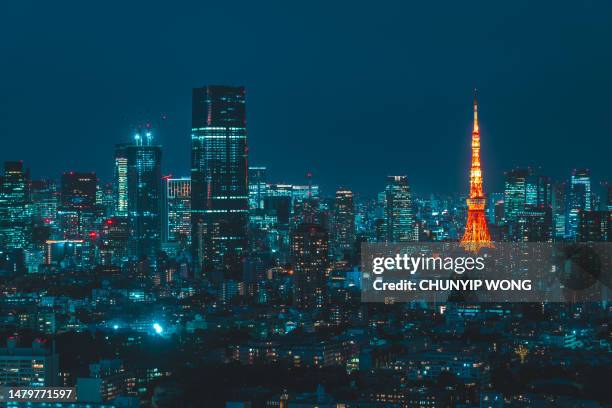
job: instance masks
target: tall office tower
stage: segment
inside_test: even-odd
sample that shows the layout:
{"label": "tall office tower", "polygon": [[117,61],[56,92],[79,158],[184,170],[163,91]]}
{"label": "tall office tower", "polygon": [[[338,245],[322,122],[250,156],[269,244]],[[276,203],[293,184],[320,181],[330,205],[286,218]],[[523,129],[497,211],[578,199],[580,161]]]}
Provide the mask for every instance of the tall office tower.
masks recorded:
{"label": "tall office tower", "polygon": [[118,216],[111,217],[103,221],[100,230],[100,254],[103,265],[120,265],[128,259],[128,251],[130,232],[127,217]]}
{"label": "tall office tower", "polygon": [[114,212],[114,216],[122,216],[124,217],[128,215],[128,183],[127,179],[128,175],[128,163],[127,150],[128,144],[117,144],[115,147],[114,180],[115,207]]}
{"label": "tall office tower", "polygon": [[7,340],[7,346],[0,349],[0,385],[5,386],[30,387],[41,387],[58,386],[59,361],[58,356],[44,340],[37,339],[32,343],[32,347],[19,347],[18,342],[18,338],[10,336]]}
{"label": "tall office tower", "polygon": [[567,221],[567,230],[569,237],[574,238],[578,234],[579,218],[579,213],[582,211],[592,211],[592,205],[590,171],[587,169],[574,169],[571,176],[570,185]]}
{"label": "tall office tower", "polygon": [[170,243],[178,243],[186,249],[189,248],[191,240],[191,182],[189,178],[179,178],[163,177],[163,200],[162,223],[162,236],[163,242]]}
{"label": "tall office tower", "polygon": [[162,196],[161,187],[161,161],[162,155],[161,146],[153,144],[153,137],[150,130],[146,130],[144,137],[140,134],[136,134],[133,144],[126,146],[127,166],[127,187],[128,221],[130,236],[130,242],[129,253],[130,257],[140,259],[147,257],[149,262],[154,262],[161,247],[161,200]]}
{"label": "tall office tower", "polygon": [[30,187],[31,193],[32,211],[32,215],[35,221],[43,221],[47,224],[52,224],[55,220],[59,203],[59,193],[57,190],[56,182],[52,180],[33,180]]}
{"label": "tall office tower", "polygon": [[550,208],[552,199],[551,196],[551,182],[549,178],[535,173],[532,169],[527,169],[528,174],[525,180],[525,206],[535,208]]}
{"label": "tall office tower", "polygon": [[612,211],[612,183],[609,183],[607,186],[607,194],[606,207],[608,211]]}
{"label": "tall office tower", "polygon": [[243,251],[247,248],[248,202],[247,134],[246,129],[245,87],[215,86],[207,86],[193,89],[192,100],[191,172],[192,200],[191,204],[192,218],[192,250],[195,264],[200,271],[204,272],[225,270],[230,278],[241,275],[241,259]]}
{"label": "tall office tower", "polygon": [[254,210],[261,210],[264,206],[264,200],[267,190],[267,177],[266,173],[267,171],[266,167],[261,167],[249,166],[248,174],[249,184],[248,186],[249,190],[249,209]]}
{"label": "tall office tower", "polygon": [[96,174],[92,172],[83,173],[75,172],[68,172],[61,175],[61,206],[67,208],[85,210],[90,210],[94,208],[96,204],[97,179]]}
{"label": "tall office tower", "polygon": [[341,189],[336,192],[333,214],[333,226],[332,230],[333,240],[333,254],[336,259],[341,259],[353,249],[353,245],[355,241],[355,209],[352,191]]}
{"label": "tall office tower", "polygon": [[[527,181],[531,173],[530,169],[520,168],[505,173],[504,200],[504,211],[506,221],[510,223],[516,221],[520,212],[524,210],[527,200]],[[535,203],[537,202],[537,191],[536,187],[531,187],[530,199]]]}
{"label": "tall office tower", "polygon": [[514,241],[525,242],[548,242],[552,240],[552,227],[550,213],[550,208],[540,208],[533,206],[526,206],[523,210],[518,212],[517,219],[511,224],[511,235]]}
{"label": "tall office tower", "polygon": [[318,307],[322,307],[324,302],[327,272],[328,265],[329,239],[327,231],[321,226],[314,224],[308,224],[304,223],[299,225],[291,234],[291,257],[294,270],[294,300],[297,307],[307,309]]}
{"label": "tall office tower", "polygon": [[100,209],[100,214],[106,217],[113,215],[115,211],[116,203],[114,188],[114,183],[103,183],[105,184],[98,185],[96,199],[97,204]]}
{"label": "tall office tower", "polygon": [[416,241],[417,238],[410,190],[406,176],[389,176],[387,185],[385,189],[385,214],[387,242],[405,242]]}
{"label": "tall office tower", "polygon": [[0,178],[0,250],[5,249],[21,249],[26,247],[29,237],[30,226],[29,179],[29,175],[23,168],[23,163],[20,161],[10,161],[4,163],[4,176]]}
{"label": "tall office tower", "polygon": [[566,235],[566,188],[565,183],[561,182],[553,183],[552,190],[552,213],[553,235],[555,239],[563,239]]}
{"label": "tall office tower", "polygon": [[58,224],[64,239],[81,239],[94,229],[95,213],[97,201],[97,178],[95,173],[91,172],[67,172],[61,175],[60,194],[60,207],[57,214]]}
{"label": "tall office tower", "polygon": [[582,242],[612,242],[612,211],[603,210],[601,211],[580,211],[578,217],[579,221],[577,239]]}

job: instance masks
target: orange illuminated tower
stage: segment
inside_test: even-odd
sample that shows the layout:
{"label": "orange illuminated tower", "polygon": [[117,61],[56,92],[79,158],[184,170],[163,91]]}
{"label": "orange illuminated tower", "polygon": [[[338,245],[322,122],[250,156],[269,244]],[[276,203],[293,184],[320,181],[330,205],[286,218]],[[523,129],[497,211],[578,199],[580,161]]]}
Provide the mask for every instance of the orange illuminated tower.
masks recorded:
{"label": "orange illuminated tower", "polygon": [[482,248],[494,246],[491,240],[484,211],[486,202],[483,191],[482,178],[482,173],[480,161],[480,137],[478,121],[478,110],[476,90],[474,92],[474,120],[472,136],[472,154],[470,174],[470,194],[467,200],[468,210],[468,216],[465,231],[461,241],[461,246],[467,250],[476,252]]}

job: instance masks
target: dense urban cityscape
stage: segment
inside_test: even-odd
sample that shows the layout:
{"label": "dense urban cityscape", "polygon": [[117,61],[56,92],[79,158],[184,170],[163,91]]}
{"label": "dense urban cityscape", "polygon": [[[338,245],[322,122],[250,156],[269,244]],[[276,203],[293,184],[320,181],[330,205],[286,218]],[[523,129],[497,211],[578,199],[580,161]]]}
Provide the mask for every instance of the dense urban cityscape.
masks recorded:
{"label": "dense urban cityscape", "polygon": [[5,161],[0,188],[0,385],[77,387],[78,402],[26,403],[22,406],[69,407],[424,407],[499,407],[503,406],[598,407],[612,404],[607,387],[612,368],[610,306],[607,301],[583,303],[423,303],[367,304],[360,301],[360,249],[362,243],[459,241],[464,235],[469,210],[482,210],[486,196],[483,219],[474,222],[487,229],[485,238],[494,242],[610,242],[612,238],[612,185],[586,169],[568,169],[568,179],[553,180],[537,167],[507,169],[503,190],[483,194],[480,167],[473,164],[471,194],[418,194],[410,189],[412,175],[393,175],[381,180],[377,197],[362,197],[345,187],[323,192],[312,173],[290,184],[269,179],[266,166],[248,162],[245,88],[213,85],[193,89],[190,176],[162,175],[162,146],[156,144],[154,126],[142,126],[129,143],[117,145],[108,162],[114,169],[113,180],[100,180],[96,174],[68,168],[62,175],[30,175],[26,161]]}

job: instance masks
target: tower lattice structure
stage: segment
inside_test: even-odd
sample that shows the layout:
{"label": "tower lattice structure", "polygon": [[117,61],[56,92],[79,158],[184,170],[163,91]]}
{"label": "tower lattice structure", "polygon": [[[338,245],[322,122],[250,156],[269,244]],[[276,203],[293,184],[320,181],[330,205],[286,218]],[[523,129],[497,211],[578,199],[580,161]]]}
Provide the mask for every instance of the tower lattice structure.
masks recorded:
{"label": "tower lattice structure", "polygon": [[482,178],[482,172],[480,160],[480,136],[478,120],[478,107],[476,90],[475,89],[473,106],[474,112],[474,120],[471,145],[472,149],[472,153],[470,175],[470,194],[467,200],[468,210],[468,214],[466,226],[464,234],[461,240],[461,246],[467,250],[476,252],[482,248],[494,246],[491,240],[484,211],[486,202],[483,191]]}

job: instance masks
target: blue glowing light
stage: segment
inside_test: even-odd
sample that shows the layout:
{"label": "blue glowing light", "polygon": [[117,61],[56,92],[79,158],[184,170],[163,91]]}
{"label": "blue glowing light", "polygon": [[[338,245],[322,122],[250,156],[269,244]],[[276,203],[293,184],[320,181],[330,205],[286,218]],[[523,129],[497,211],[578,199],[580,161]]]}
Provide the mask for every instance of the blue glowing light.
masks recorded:
{"label": "blue glowing light", "polygon": [[163,329],[161,325],[157,323],[154,323],[153,326],[153,328],[156,333],[157,334],[161,334],[163,331]]}

